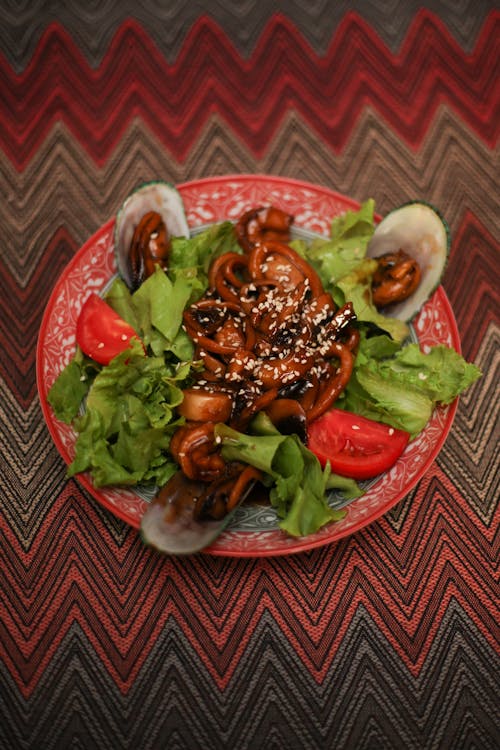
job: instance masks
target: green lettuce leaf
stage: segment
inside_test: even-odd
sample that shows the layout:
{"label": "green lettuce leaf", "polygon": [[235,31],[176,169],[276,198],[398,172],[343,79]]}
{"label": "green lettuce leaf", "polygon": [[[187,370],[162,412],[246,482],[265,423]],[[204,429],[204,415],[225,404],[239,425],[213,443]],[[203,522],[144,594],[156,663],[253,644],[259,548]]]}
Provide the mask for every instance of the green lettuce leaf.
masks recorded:
{"label": "green lettuce leaf", "polygon": [[464,390],[480,377],[481,372],[474,364],[468,363],[454,350],[443,345],[432,346],[427,353],[420,351],[418,344],[408,344],[387,358],[375,355],[378,343],[384,352],[388,351],[384,337],[377,337],[373,340],[362,339],[353,374],[342,397],[338,402],[338,406],[375,420],[387,423],[394,427],[409,432],[412,439],[422,431],[429,419],[436,404],[449,404]]}
{"label": "green lettuce leaf", "polygon": [[323,283],[327,288],[335,285],[338,280],[355,269],[358,264],[365,258],[367,246],[373,234],[374,228],[374,201],[370,198],[356,211],[348,211],[334,219],[331,224],[330,240],[314,240],[307,251],[307,259],[317,270]]}
{"label": "green lettuce leaf", "polygon": [[428,352],[423,353],[415,342],[401,349],[392,360],[384,360],[372,367],[384,376],[397,379],[402,383],[414,387],[429,397],[434,403],[449,404],[463,391],[475,382],[482,375],[480,370],[474,363],[469,363],[453,349],[442,344],[430,347]]}
{"label": "green lettuce leaf", "polygon": [[227,252],[243,252],[237,242],[233,224],[229,220],[211,226],[202,232],[190,238],[173,238],[169,259],[169,273],[176,274],[182,269],[195,277],[199,277],[203,282],[205,289],[207,284],[207,275],[210,264],[213,259]]}
{"label": "green lettuce leaf", "polygon": [[362,496],[366,493],[355,480],[347,477],[342,476],[332,472],[329,476],[327,480],[326,486],[328,490],[334,490],[341,493],[345,501],[353,500]]}
{"label": "green lettuce leaf", "polygon": [[116,357],[96,376],[87,396],[85,413],[73,422],[78,435],[75,446],[76,456],[68,470],[69,475],[90,470],[95,486],[121,484],[154,483],[161,486],[177,468],[168,452],[171,435],[180,423],[173,410],[182,402],[182,383],[189,370],[189,366],[178,368],[166,365],[164,357],[146,357],[139,342],[134,342],[131,348]]}
{"label": "green lettuce leaf", "polygon": [[170,353],[181,360],[190,360],[194,350],[192,342],[181,327],[183,312],[193,293],[193,281],[196,286],[196,279],[188,279],[182,276],[173,283],[165,272],[158,268],[132,295],[124,282],[119,278],[115,279],[106,295],[105,299],[116,312],[134,328],[143,342],[156,355]]}
{"label": "green lettuce leaf", "polygon": [[371,419],[389,424],[394,427],[408,432],[411,440],[420,433],[430,419],[433,408],[433,402],[426,394],[417,389],[375,372],[366,367],[360,367],[354,372],[345,395],[345,399],[340,402],[343,408]]}
{"label": "green lettuce leaf", "polygon": [[268,425],[264,429],[265,435],[249,435],[238,432],[224,424],[218,424],[215,428],[216,439],[222,444],[222,455],[227,460],[241,461],[260,469],[265,475],[265,479],[270,487],[270,500],[278,515],[280,529],[295,537],[305,536],[315,532],[327,523],[340,520],[345,516],[345,511],[331,509],[326,500],[326,491],[330,474],[329,466],[323,471],[317,458],[307,449],[296,435],[282,435]]}
{"label": "green lettuce leaf", "polygon": [[78,414],[82,402],[86,396],[96,374],[100,369],[98,365],[84,355],[77,346],[77,351],[72,359],[55,380],[47,395],[47,400],[52,407],[57,418],[61,421],[70,424]]}

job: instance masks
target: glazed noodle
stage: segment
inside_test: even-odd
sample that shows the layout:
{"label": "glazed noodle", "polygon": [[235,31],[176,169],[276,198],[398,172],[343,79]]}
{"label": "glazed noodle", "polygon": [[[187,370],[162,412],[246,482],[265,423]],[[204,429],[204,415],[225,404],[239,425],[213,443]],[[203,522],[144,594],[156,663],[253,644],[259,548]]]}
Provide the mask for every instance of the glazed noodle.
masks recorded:
{"label": "glazed noodle", "polygon": [[[214,439],[214,424],[221,421],[243,432],[257,413],[263,411],[282,432],[296,432],[305,440],[307,423],[318,417],[334,403],[350,379],[359,336],[351,302],[338,309],[331,295],[324,290],[318,275],[289,245],[291,216],[275,208],[261,208],[246,212],[236,226],[236,235],[244,253],[227,253],[214,260],[209,270],[209,287],[203,297],[184,312],[184,327],[196,346],[195,356],[202,364],[192,386],[184,391],[184,400],[178,410],[187,421],[173,436],[170,449],[186,480],[197,483],[195,516],[221,517],[234,507],[250,483],[259,478],[259,472],[250,466],[225,464]],[[161,492],[172,494],[172,486],[169,482]]]}

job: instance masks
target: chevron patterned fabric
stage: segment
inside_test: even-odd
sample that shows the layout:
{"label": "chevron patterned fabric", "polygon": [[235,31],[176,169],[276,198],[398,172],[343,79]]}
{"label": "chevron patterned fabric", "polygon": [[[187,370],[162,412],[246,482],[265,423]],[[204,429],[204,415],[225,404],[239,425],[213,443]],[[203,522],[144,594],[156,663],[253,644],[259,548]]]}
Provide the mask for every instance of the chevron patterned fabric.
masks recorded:
{"label": "chevron patterned fabric", "polygon": [[[495,750],[500,747],[499,570],[499,246],[500,14],[497,4],[483,0],[416,2],[390,1],[245,3],[107,0],[101,3],[7,0],[0,9],[0,209],[2,240],[0,307],[0,748],[7,750],[103,749],[234,750]],[[184,558],[161,557],[142,545],[137,531],[115,517],[66,474],[66,468],[43,422],[35,376],[37,338],[44,310],[57,278],[83,242],[114,214],[124,197],[141,181],[158,178],[175,183],[210,176],[238,173],[281,175],[323,185],[361,201],[372,195],[381,214],[411,198],[424,198],[439,207],[451,227],[453,245],[443,285],[455,312],[465,358],[479,365],[484,376],[460,398],[454,424],[442,450],[420,483],[382,518],[340,542],[290,556],[240,559],[205,554]]]}

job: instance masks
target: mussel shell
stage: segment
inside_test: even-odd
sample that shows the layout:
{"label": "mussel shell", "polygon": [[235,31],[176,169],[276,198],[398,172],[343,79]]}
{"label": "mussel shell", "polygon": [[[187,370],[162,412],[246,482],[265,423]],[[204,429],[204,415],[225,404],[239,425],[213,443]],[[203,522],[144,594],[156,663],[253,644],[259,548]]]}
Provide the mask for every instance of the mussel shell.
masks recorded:
{"label": "mussel shell", "polygon": [[421,281],[414,293],[404,301],[383,309],[384,314],[408,322],[412,320],[440,284],[446,265],[450,249],[450,230],[445,220],[434,206],[424,201],[412,201],[404,204],[388,213],[377,226],[368,246],[367,256],[375,258],[389,252],[395,252],[400,248],[418,262],[421,272]]}
{"label": "mussel shell", "polygon": [[127,197],[117,214],[114,233],[114,248],[118,272],[130,289],[134,286],[128,259],[130,246],[135,228],[143,216],[150,211],[155,211],[161,215],[170,237],[189,237],[189,229],[185,213],[184,205],[180,194],[174,186],[166,182],[158,181],[152,181],[140,185]]}

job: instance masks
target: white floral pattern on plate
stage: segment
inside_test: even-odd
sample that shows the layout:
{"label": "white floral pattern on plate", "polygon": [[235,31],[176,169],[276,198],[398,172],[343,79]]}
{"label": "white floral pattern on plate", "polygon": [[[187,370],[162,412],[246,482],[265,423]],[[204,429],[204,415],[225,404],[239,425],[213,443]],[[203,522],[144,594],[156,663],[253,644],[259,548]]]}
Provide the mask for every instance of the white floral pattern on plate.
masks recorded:
{"label": "white floral pattern on plate", "polygon": [[[240,556],[267,556],[294,553],[330,543],[356,531],[384,514],[413,488],[433,462],[451,428],[456,408],[456,402],[449,407],[436,409],[424,431],[411,443],[392,469],[372,483],[364,496],[350,504],[345,519],[303,539],[294,539],[279,531],[274,513],[269,507],[241,507],[229,526],[207,551],[217,555]],[[37,351],[37,379],[42,410],[50,432],[63,459],[69,464],[74,455],[75,434],[72,428],[56,420],[47,402],[48,389],[74,353],[76,322],[82,305],[90,291],[101,292],[116,273],[113,243],[114,220],[109,220],[77,253],[57,281],[47,306],[41,326]],[[327,235],[333,217],[358,206],[355,201],[322,187],[284,178],[260,175],[236,175],[203,179],[178,186],[184,201],[189,225],[193,228],[225,219],[236,220],[246,209],[272,202],[295,216],[295,226]],[[414,323],[414,332],[423,348],[440,343],[461,349],[455,320],[444,290],[440,287],[426,304]],[[100,503],[116,515],[137,528],[147,503],[147,494],[120,488],[95,488],[87,475],[79,475],[80,482]]]}

